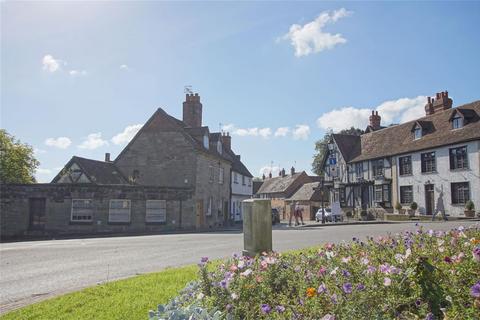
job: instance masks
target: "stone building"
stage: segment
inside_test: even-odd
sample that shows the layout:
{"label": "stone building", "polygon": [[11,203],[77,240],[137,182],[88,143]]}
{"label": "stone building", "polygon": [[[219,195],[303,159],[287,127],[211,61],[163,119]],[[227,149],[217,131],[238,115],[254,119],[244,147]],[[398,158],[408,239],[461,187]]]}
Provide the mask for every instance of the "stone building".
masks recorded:
{"label": "stone building", "polygon": [[425,107],[426,115],[422,118],[385,128],[380,126],[380,115],[372,112],[366,133],[360,136],[342,135],[333,135],[324,160],[325,179],[329,186],[331,201],[339,201],[344,210],[366,210],[370,208],[381,208],[391,213],[397,201],[406,209],[413,201],[418,204],[420,214],[432,215],[436,210],[443,210],[450,216],[463,216],[465,203],[469,200],[473,201],[478,211],[480,207],[480,101],[475,102],[452,108],[453,101],[446,92],[440,92],[433,99],[429,97]]}
{"label": "stone building", "polygon": [[167,114],[163,109],[159,108],[113,161],[107,152],[104,162],[74,156],[49,184],[17,185],[3,185],[1,199],[1,228],[3,238],[33,234],[53,234],[113,232],[149,232],[180,229],[203,229],[219,227],[230,221],[231,181],[232,169],[240,168],[245,175],[250,174],[236,154],[231,149],[231,140],[229,135],[216,132],[210,133],[208,126],[202,126],[202,106],[199,94],[187,94],[183,107],[183,119],[179,120]]}
{"label": "stone building", "polygon": [[322,198],[321,186],[321,182],[309,182],[300,187],[291,197],[285,199],[285,203],[287,208],[291,205],[299,206],[302,210],[302,216],[304,220],[315,220],[315,215],[318,209],[322,208],[322,203],[324,207],[329,206],[329,197],[326,191]]}

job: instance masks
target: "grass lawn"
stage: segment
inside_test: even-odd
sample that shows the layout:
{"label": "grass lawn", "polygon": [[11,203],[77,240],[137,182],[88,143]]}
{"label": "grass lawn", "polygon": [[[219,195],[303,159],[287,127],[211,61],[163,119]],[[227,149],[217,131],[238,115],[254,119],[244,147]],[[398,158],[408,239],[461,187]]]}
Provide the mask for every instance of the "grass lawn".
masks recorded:
{"label": "grass lawn", "polygon": [[148,318],[148,311],[156,308],[159,303],[165,303],[177,295],[179,291],[183,289],[187,283],[197,278],[198,267],[194,264],[186,267],[167,269],[161,272],[142,275],[127,279],[96,286],[31,305],[9,313],[1,317],[0,320],[37,319],[126,319],[132,320],[139,319],[144,320]]}

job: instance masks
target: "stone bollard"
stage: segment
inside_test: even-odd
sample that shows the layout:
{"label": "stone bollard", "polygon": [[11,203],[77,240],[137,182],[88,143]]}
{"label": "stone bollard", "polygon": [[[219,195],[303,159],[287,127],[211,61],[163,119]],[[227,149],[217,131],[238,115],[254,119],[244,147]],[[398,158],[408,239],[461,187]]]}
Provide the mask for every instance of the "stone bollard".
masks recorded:
{"label": "stone bollard", "polygon": [[242,201],[243,222],[244,246],[243,254],[249,256],[254,256],[263,252],[268,252],[272,251],[272,223],[271,204],[270,200],[262,199],[250,199]]}

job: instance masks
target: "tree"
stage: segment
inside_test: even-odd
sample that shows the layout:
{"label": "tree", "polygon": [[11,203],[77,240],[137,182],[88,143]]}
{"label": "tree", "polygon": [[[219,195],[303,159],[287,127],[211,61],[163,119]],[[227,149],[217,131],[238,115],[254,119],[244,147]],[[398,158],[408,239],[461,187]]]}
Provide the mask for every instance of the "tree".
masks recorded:
{"label": "tree", "polygon": [[[312,166],[312,171],[319,176],[323,174],[322,160],[327,149],[327,144],[331,139],[333,131],[329,130],[331,131],[327,131],[323,138],[315,142],[315,152],[313,161]],[[359,136],[365,132],[360,129],[352,127],[351,128],[342,130],[338,133],[341,134],[354,135]]]}
{"label": "tree", "polygon": [[35,159],[33,150],[31,146],[22,143],[13,136],[8,133],[4,129],[0,129],[0,184],[15,183],[35,183],[36,181],[34,175],[36,169],[39,165],[39,162]]}

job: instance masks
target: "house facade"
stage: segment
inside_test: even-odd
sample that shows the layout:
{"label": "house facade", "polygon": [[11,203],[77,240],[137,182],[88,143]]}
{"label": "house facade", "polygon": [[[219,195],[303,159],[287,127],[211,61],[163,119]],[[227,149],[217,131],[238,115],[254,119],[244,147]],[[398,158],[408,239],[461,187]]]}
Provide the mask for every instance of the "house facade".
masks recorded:
{"label": "house facade", "polygon": [[333,135],[324,158],[325,181],[328,185],[332,201],[339,201],[344,211],[377,208],[392,213],[395,204],[400,203],[405,209],[413,202],[417,202],[419,213],[429,215],[437,211],[443,211],[452,216],[463,216],[465,203],[471,199],[478,210],[480,202],[480,101],[453,108],[453,102],[446,92],[436,93],[436,98],[429,98],[425,107],[426,115],[422,118],[385,128],[380,126],[380,116],[373,111],[370,117],[370,124],[364,134],[359,136],[345,135]]}
{"label": "house facade", "polygon": [[187,94],[183,107],[183,119],[179,120],[169,115],[161,107],[157,110],[116,158],[113,162],[107,153],[104,162],[74,156],[49,184],[19,185],[3,185],[1,199],[2,237],[22,236],[32,231],[36,234],[78,233],[159,231],[181,229],[209,229],[224,225],[230,221],[230,203],[232,195],[232,172],[241,166],[243,175],[249,175],[248,171],[231,149],[230,135],[218,132],[210,132],[208,126],[202,126],[202,106],[199,94]]}

